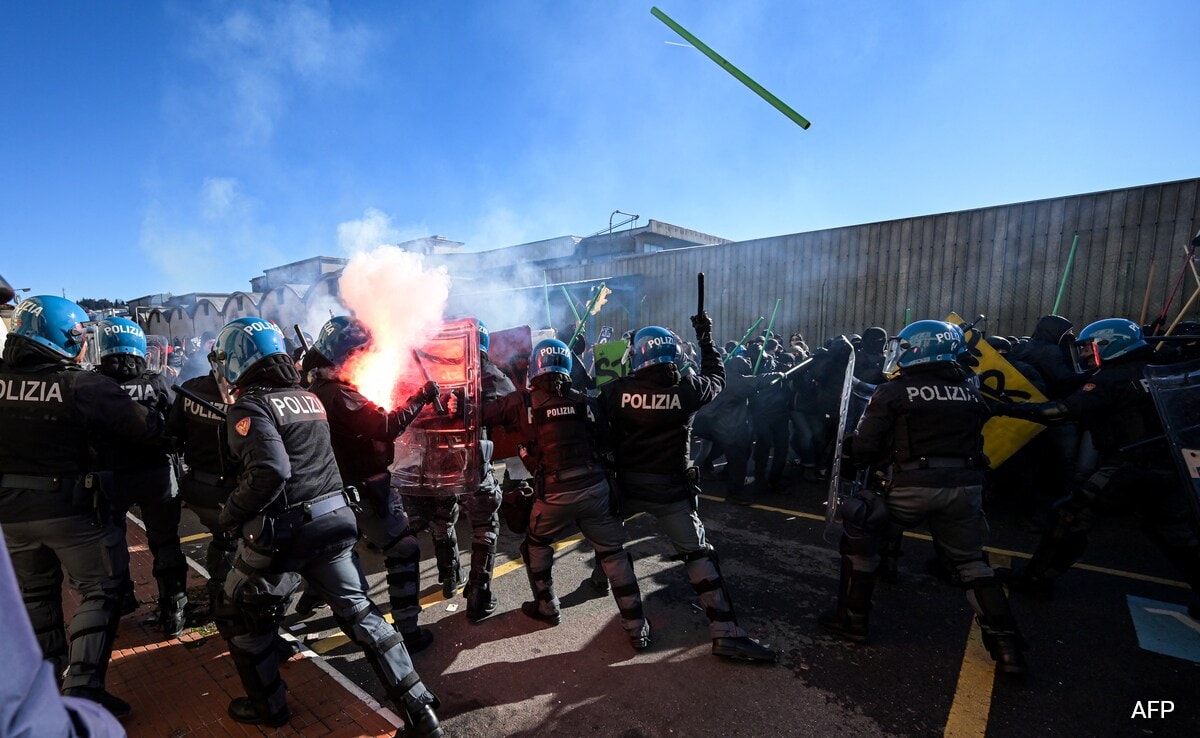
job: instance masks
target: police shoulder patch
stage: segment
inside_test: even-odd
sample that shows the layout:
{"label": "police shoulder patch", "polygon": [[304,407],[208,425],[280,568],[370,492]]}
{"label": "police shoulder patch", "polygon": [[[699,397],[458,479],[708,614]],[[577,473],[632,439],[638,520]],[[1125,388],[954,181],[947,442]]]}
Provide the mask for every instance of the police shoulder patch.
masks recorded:
{"label": "police shoulder patch", "polygon": [[235,429],[238,434],[244,437],[247,436],[251,425],[251,417],[247,417],[242,419],[235,424]]}
{"label": "police shoulder patch", "polygon": [[1097,385],[1094,383],[1087,383],[1081,387],[1081,391],[1089,392],[1097,388]]}

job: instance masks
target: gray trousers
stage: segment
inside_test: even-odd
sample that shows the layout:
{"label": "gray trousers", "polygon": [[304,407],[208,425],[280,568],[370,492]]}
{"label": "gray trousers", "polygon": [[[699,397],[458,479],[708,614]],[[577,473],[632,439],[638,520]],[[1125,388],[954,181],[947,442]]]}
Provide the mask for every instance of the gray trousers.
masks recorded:
{"label": "gray trousers", "polygon": [[[129,558],[123,535],[111,522],[101,526],[91,515],[72,515],[66,517],[24,522],[4,522],[3,531],[26,609],[45,658],[53,662],[57,673],[66,672],[62,687],[103,688],[114,636],[119,622],[118,600],[121,587],[128,577]],[[69,647],[66,638],[61,596],[64,568],[72,590],[80,596],[81,602],[71,622]]]}
{"label": "gray trousers", "polygon": [[[968,584],[975,580],[993,576],[993,570],[986,562],[983,549],[990,529],[982,509],[982,485],[972,485],[961,487],[895,487],[883,499],[892,522],[905,528],[913,528],[927,520],[934,541],[940,546],[948,560],[955,565],[963,583]],[[877,553],[873,556],[850,555],[853,568],[859,571],[873,571],[878,567],[879,557]]]}
{"label": "gray trousers", "polygon": [[526,559],[532,593],[542,613],[549,615],[559,613],[560,602],[553,588],[552,569],[554,552],[551,545],[576,525],[594,550],[608,580],[621,617],[623,627],[630,635],[648,635],[648,627],[643,611],[640,591],[630,555],[623,548],[625,536],[622,524],[610,511],[609,502],[610,488],[606,478],[596,484],[577,490],[551,493],[534,501],[522,552]]}
{"label": "gray trousers", "polygon": [[279,676],[279,657],[273,643],[285,609],[303,577],[331,607],[333,616],[345,634],[363,650],[390,697],[398,701],[409,691],[418,698],[427,693],[416,673],[402,639],[367,596],[368,585],[354,550],[350,545],[335,551],[315,552],[296,550],[274,555],[257,550],[241,540],[239,544],[235,567],[226,580],[224,598],[241,616],[238,633],[227,636],[231,652],[248,695],[254,700],[261,700],[268,713],[276,713],[286,705],[286,690]]}
{"label": "gray trousers", "polygon": [[153,571],[159,586],[160,604],[169,602],[174,607],[182,607],[186,599],[186,585],[187,565],[182,550],[178,531],[181,517],[180,499],[175,495],[171,467],[165,466],[157,469],[113,472],[113,487],[109,495],[114,521],[124,536],[127,522],[126,514],[133,504],[137,504],[146,527],[148,546],[154,560]]}
{"label": "gray trousers", "polygon": [[419,602],[419,578],[420,548],[418,540],[410,528],[409,520],[397,492],[393,489],[389,496],[387,510],[380,511],[365,503],[355,515],[360,532],[385,555],[386,579],[393,620],[397,629],[402,632],[411,632],[417,629],[417,620],[421,610]]}
{"label": "gray trousers", "polygon": [[626,483],[622,500],[622,514],[626,516],[642,512],[655,516],[680,558],[684,560],[689,581],[709,617],[711,638],[744,637],[749,634],[737,624],[733,614],[733,607],[715,558],[707,541],[703,524],[691,502],[686,500],[667,503],[656,503],[637,498],[635,489]]}

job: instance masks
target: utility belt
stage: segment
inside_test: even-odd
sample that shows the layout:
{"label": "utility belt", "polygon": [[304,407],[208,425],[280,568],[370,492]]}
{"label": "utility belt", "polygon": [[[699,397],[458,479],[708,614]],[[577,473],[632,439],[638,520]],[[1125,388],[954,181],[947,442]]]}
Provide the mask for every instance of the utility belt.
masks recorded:
{"label": "utility belt", "polygon": [[30,508],[10,517],[11,522],[21,522],[59,516],[64,505],[76,513],[95,517],[97,524],[102,525],[110,518],[106,487],[111,486],[111,473],[90,473],[78,475],[41,475],[2,473],[0,477],[0,488],[18,489],[60,494],[66,496],[66,500],[39,495],[43,500],[28,506]]}
{"label": "utility belt", "polygon": [[921,457],[914,460],[903,462],[894,462],[893,467],[894,471],[910,471],[926,469],[977,469],[978,465],[972,457]]}
{"label": "utility belt", "polygon": [[694,510],[700,492],[698,468],[690,467],[683,473],[668,474],[624,471],[618,471],[617,478],[623,496],[655,503],[671,503],[686,500],[690,501]]}
{"label": "utility belt", "polygon": [[263,551],[277,550],[290,542],[299,528],[310,522],[349,506],[343,489],[310,500],[290,505],[279,513],[269,512],[261,514],[250,520],[243,528],[243,535],[248,543]]}
{"label": "utility belt", "polygon": [[571,467],[543,474],[545,481],[552,483],[562,483],[583,478],[590,476],[594,476],[598,477],[604,474],[604,470],[596,465],[588,464],[581,466]]}
{"label": "utility belt", "polygon": [[73,490],[79,481],[79,475],[56,475],[52,476],[4,473],[0,475],[0,488],[6,488],[48,491],[60,491],[64,492]]}
{"label": "utility belt", "polygon": [[288,506],[280,517],[282,519],[288,519],[288,522],[309,522],[348,506],[347,500],[343,489],[320,496],[316,499],[298,503]]}

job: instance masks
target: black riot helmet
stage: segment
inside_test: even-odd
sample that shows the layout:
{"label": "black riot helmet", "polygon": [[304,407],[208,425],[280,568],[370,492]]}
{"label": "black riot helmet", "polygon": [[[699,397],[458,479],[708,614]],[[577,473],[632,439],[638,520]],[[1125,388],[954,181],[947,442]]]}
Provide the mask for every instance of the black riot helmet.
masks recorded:
{"label": "black riot helmet", "polygon": [[1067,346],[1075,340],[1075,336],[1072,331],[1073,323],[1069,320],[1061,316],[1051,314],[1044,316],[1039,319],[1031,336],[1030,340],[1061,346]]}
{"label": "black riot helmet", "polygon": [[888,334],[886,330],[881,327],[874,326],[864,329],[861,340],[861,347],[862,351],[872,354],[882,354],[888,339]]}

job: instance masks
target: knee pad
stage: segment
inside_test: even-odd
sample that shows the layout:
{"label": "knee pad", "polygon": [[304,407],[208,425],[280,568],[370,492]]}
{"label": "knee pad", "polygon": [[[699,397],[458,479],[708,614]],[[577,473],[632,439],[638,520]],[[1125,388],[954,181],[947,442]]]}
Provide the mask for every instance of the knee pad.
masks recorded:
{"label": "knee pad", "polygon": [[838,516],[841,520],[846,535],[852,538],[871,538],[882,540],[887,534],[890,523],[890,517],[885,504],[879,496],[869,492],[859,492],[845,498],[838,506]]}
{"label": "knee pad", "polygon": [[383,548],[384,557],[389,560],[394,559],[400,562],[420,561],[420,545],[411,529],[406,529],[401,535],[390,542]]}

